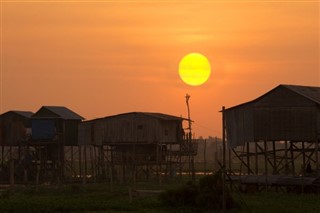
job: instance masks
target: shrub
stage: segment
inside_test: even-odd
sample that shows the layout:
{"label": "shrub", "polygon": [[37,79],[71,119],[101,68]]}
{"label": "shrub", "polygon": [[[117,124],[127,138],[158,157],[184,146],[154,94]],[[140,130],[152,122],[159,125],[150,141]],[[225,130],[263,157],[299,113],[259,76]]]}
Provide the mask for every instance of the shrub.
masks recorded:
{"label": "shrub", "polygon": [[[185,207],[183,206],[205,209],[207,210],[212,209],[222,209],[223,194],[222,179],[221,171],[217,171],[214,175],[206,176],[200,179],[198,185],[196,185],[191,182],[189,182],[185,185],[176,189],[169,190],[161,194],[159,198],[162,203],[166,206],[179,207]],[[234,208],[238,206],[235,202],[230,193],[227,187],[225,188],[226,208],[229,209]]]}

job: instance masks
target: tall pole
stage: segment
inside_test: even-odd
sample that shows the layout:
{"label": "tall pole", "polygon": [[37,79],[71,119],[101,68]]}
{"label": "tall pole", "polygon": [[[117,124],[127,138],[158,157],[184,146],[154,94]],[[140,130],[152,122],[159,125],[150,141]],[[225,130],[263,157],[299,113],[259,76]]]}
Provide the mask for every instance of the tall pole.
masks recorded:
{"label": "tall pole", "polygon": [[225,177],[226,159],[226,143],[225,126],[225,106],[223,106],[222,109],[222,134],[223,156],[223,160],[222,177],[222,201],[223,213],[227,212],[226,211],[226,192]]}
{"label": "tall pole", "polygon": [[222,142],[223,148],[223,166],[225,170],[226,164],[226,144],[225,129],[225,108],[223,105],[222,110],[222,140],[223,144]]}
{"label": "tall pole", "polygon": [[187,93],[185,97],[186,99],[187,108],[188,114],[188,123],[189,135],[188,137],[190,138],[188,138],[191,142],[191,133],[192,135],[191,131],[192,133],[191,128],[190,112],[189,101],[189,100],[191,96],[188,94]]}
{"label": "tall pole", "polygon": [[188,145],[189,145],[191,149],[190,151],[191,151],[189,155],[191,155],[191,160],[190,164],[191,162],[192,177],[192,181],[195,181],[195,177],[194,162],[193,154],[192,137],[192,130],[191,125],[190,110],[189,103],[190,95],[188,94],[186,94],[185,99],[186,97],[186,102],[188,114],[188,127],[189,131],[188,136],[187,142],[188,140]]}

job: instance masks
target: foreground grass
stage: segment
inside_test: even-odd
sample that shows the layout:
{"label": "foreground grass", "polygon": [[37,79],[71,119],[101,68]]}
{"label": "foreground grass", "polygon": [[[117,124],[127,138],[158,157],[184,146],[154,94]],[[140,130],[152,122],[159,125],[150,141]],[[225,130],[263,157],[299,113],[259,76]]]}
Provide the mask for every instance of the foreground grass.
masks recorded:
{"label": "foreground grass", "polygon": [[[150,213],[179,212],[183,213],[200,212],[199,210],[187,208],[174,208],[162,206],[157,197],[152,197],[134,198],[132,203],[129,202],[128,190],[128,186],[119,186],[114,188],[112,193],[109,186],[105,184],[89,184],[84,187],[80,185],[53,187],[42,187],[36,188],[32,187],[24,188],[18,188],[13,192],[3,192],[0,199],[0,212],[21,212],[25,213],[32,212],[97,212],[120,213],[133,212]],[[286,212],[290,213],[301,212],[320,212],[320,196],[313,194],[306,194],[302,195],[282,193],[269,192],[267,193],[241,194],[234,194],[235,199],[237,200],[241,207],[230,211],[232,213],[255,212],[260,213],[267,213]],[[169,188],[173,185],[168,185],[163,188]],[[157,188],[155,186],[149,188]],[[218,210],[214,212],[222,212]]]}

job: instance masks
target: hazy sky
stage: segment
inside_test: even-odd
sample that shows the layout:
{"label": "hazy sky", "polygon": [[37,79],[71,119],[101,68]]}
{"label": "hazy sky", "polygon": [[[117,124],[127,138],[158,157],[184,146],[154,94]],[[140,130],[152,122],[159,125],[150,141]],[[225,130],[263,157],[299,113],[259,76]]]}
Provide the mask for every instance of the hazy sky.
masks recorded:
{"label": "hazy sky", "polygon": [[[36,111],[43,105],[58,105],[70,108],[87,119],[134,111],[159,112],[180,116],[187,116],[185,94],[190,93],[191,118],[195,121],[194,128],[196,136],[221,135],[221,115],[219,111],[223,105],[230,107],[253,99],[263,94],[280,84],[290,84],[320,86],[319,63],[319,2],[240,1],[110,1],[1,1],[1,58],[0,87],[1,91],[0,114],[9,110],[25,110]],[[208,82],[201,86],[195,87],[184,84],[179,77],[178,70],[179,62],[183,56],[192,52],[198,52],[207,56],[211,64],[212,73]]]}

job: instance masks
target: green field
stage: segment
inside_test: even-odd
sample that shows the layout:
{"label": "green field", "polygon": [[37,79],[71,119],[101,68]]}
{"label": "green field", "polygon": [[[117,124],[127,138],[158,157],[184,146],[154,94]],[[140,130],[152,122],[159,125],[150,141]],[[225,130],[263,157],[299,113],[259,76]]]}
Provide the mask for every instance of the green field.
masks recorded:
{"label": "green field", "polygon": [[[79,185],[54,186],[24,187],[17,187],[12,191],[2,191],[0,201],[0,212],[21,212],[25,213],[30,212],[100,212],[121,213],[130,212],[161,213],[167,212],[171,213],[184,212],[201,212],[200,210],[180,207],[178,208],[163,206],[156,196],[144,197],[133,197],[132,202],[129,201],[128,191],[129,185],[113,186],[112,192],[109,184],[86,184],[85,186]],[[234,213],[241,212],[250,212],[265,213],[286,212],[290,213],[301,212],[320,212],[320,195],[312,194],[294,194],[270,192],[246,194],[233,193],[235,200],[240,204],[240,208],[229,211]],[[137,188],[142,189],[159,189],[159,185],[145,184],[138,184]],[[174,188],[182,183],[176,182],[161,186],[162,189]],[[217,209],[215,212],[222,212]]]}

